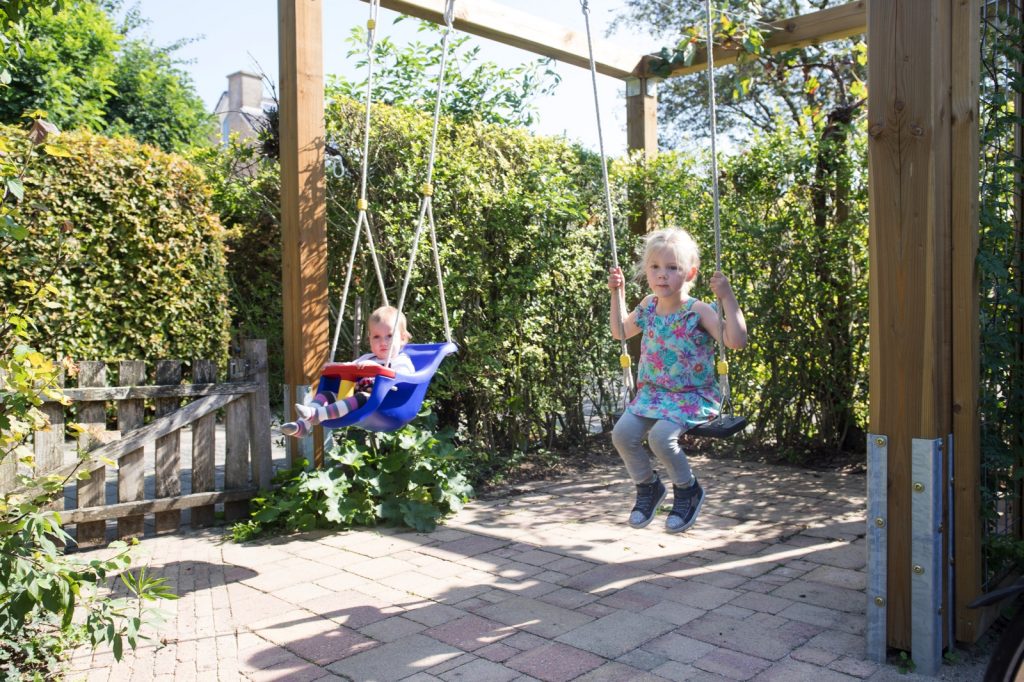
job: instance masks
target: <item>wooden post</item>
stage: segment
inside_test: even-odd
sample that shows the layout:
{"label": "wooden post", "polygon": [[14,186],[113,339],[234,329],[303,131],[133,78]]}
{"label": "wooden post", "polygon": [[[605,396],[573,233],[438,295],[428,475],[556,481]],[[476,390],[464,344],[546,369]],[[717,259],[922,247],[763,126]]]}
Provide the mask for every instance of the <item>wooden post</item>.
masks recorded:
{"label": "wooden post", "polygon": [[[176,430],[157,439],[155,447],[155,497],[175,497],[181,494],[180,477],[180,430]],[[180,383],[182,375],[181,361],[162,360],[157,363],[156,372],[156,385],[176,385]],[[172,532],[179,530],[181,517],[180,510],[161,511],[155,514],[155,533]],[[179,398],[162,398],[155,401],[155,412],[157,417],[165,416],[179,408]]]}
{"label": "wooden post", "polygon": [[253,481],[261,490],[269,490],[273,473],[271,444],[267,344],[265,340],[245,340],[243,346],[247,368],[247,379],[258,382],[261,387],[249,397],[250,441],[253,475]]}
{"label": "wooden post", "polygon": [[[211,413],[199,418],[192,423],[191,493],[212,492],[216,490],[215,477],[215,414]],[[192,376],[193,383],[198,384],[217,383],[217,368],[215,362],[204,359],[194,360]],[[214,504],[197,506],[191,510],[190,525],[194,528],[210,526],[215,522]]]}
{"label": "wooden post", "polygon": [[951,248],[950,219],[950,138],[951,0],[870,0],[868,7],[869,98],[870,284],[870,432],[888,437],[888,640],[891,647],[910,648],[911,449],[913,438],[946,439],[952,429]]}
{"label": "wooden post", "polygon": [[979,186],[978,169],[979,145],[980,0],[966,0],[953,4],[951,93],[952,107],[951,136],[952,195],[952,335],[953,351],[952,424],[954,448],[954,465],[955,605],[955,636],[959,641],[974,642],[981,636],[995,614],[991,609],[987,615],[965,606],[980,594],[983,581],[981,544],[983,532],[980,513],[981,464],[979,402],[980,341],[979,336],[979,275],[976,263],[979,234]]}
{"label": "wooden post", "polygon": [[[103,436],[106,429],[106,405],[104,401],[83,401],[78,404],[78,421],[85,429],[79,436],[78,447],[83,451],[91,450],[106,440]],[[106,467],[101,466],[93,470],[89,478],[77,481],[77,508],[105,506],[105,494]],[[101,546],[105,540],[105,520],[78,523],[76,530],[76,543],[81,548]],[[79,387],[102,387],[107,385],[106,365],[102,362],[85,361],[80,363],[78,381]]]}
{"label": "wooden post", "polygon": [[[645,158],[650,161],[658,152],[657,127],[657,100],[656,87],[658,79],[652,78],[631,78],[626,80],[627,144],[630,151],[640,150]],[[634,207],[635,211],[630,220],[630,229],[633,234],[643,235],[655,229],[654,207],[651,198],[644,196],[642,205]]]}
{"label": "wooden post", "polygon": [[282,260],[285,372],[285,416],[295,419],[296,387],[309,384],[317,377],[329,351],[329,321],[327,297],[326,197],[324,159],[325,137],[323,95],[321,0],[279,0],[280,109],[279,114],[280,140]]}
{"label": "wooden post", "polygon": [[[123,503],[144,500],[145,493],[144,449],[140,447],[121,456],[118,468],[118,501]],[[145,404],[143,399],[128,399],[117,402],[117,422],[122,437],[144,425]],[[146,379],[145,363],[141,361],[123,361],[119,363],[118,380],[120,386],[132,386],[145,384]],[[117,523],[117,534],[119,538],[141,537],[144,533],[144,516],[137,514],[118,518]]]}
{"label": "wooden post", "polygon": [[[249,446],[249,418],[248,409],[249,401],[244,396],[236,398],[225,407],[225,492],[249,487],[250,475]],[[248,515],[248,501],[243,501],[225,502],[224,511],[226,521],[240,520]],[[229,372],[228,381],[243,381],[246,376],[245,360],[233,358],[229,363]]]}

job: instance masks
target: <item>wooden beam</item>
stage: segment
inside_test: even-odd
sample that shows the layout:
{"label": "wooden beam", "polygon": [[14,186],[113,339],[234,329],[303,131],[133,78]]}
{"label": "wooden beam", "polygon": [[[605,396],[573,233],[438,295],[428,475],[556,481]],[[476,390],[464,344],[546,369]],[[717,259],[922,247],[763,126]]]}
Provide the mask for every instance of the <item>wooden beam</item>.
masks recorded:
{"label": "wooden beam", "polygon": [[870,0],[868,9],[869,97],[868,126],[870,221],[870,433],[888,436],[888,644],[905,650],[910,647],[911,448],[913,439],[947,439],[952,427],[951,235],[950,230],[950,134],[951,4],[957,0]]}
{"label": "wooden beam", "polygon": [[[771,53],[842,39],[864,34],[867,29],[866,0],[858,1],[799,16],[772,22],[766,46]],[[705,69],[707,62],[706,47],[698,47],[693,63],[672,70],[668,77],[688,75]],[[736,63],[741,53],[740,49],[715,46],[714,59],[716,66]],[[646,56],[637,72],[639,77],[654,77],[650,65],[659,59],[653,56]]]}
{"label": "wooden beam", "polygon": [[985,613],[965,606],[982,593],[982,544],[983,534],[980,509],[981,465],[979,399],[980,340],[979,335],[979,275],[976,262],[979,238],[979,184],[978,169],[979,147],[980,0],[966,0],[953,4],[951,96],[952,101],[951,148],[952,182],[952,281],[953,397],[954,470],[955,596],[956,639],[974,643],[986,629],[993,610]]}
{"label": "wooden beam", "polygon": [[76,509],[59,512],[62,525],[86,523],[121,517],[171,511],[178,511],[195,507],[220,503],[241,501],[251,499],[258,492],[256,488],[248,488],[228,491],[195,493],[169,498],[143,500]]}
{"label": "wooden beam", "polygon": [[[579,30],[564,27],[530,14],[512,9],[490,0],[473,0],[454,3],[453,27],[462,32],[482,37],[558,60],[565,63],[589,69],[589,57],[582,10],[580,16]],[[642,55],[597,38],[592,24],[595,66],[598,73],[622,79],[631,76],[640,62]],[[443,25],[445,0],[381,0],[380,7]]]}
{"label": "wooden beam", "polygon": [[[316,377],[328,353],[327,259],[326,226],[324,90],[322,45],[321,0],[279,0],[280,148],[283,310],[284,320],[285,382],[291,387],[308,384]],[[288,409],[295,400],[288,400]]]}
{"label": "wooden beam", "polygon": [[[197,384],[161,386],[154,385],[104,387],[85,387],[65,389],[62,392],[65,397],[75,401],[98,401],[180,397],[198,397],[212,395],[237,395],[254,393],[260,390],[261,385],[257,382],[240,382],[227,384]],[[54,403],[59,401],[47,400]]]}

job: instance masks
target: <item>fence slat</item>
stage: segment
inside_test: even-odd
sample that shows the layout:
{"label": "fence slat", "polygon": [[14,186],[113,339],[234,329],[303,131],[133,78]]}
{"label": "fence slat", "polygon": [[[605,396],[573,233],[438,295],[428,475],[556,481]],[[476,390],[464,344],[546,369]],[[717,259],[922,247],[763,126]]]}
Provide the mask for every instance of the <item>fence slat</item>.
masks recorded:
{"label": "fence slat", "polygon": [[[48,430],[35,432],[33,436],[33,442],[35,469],[31,474],[35,477],[41,477],[61,469],[64,462],[64,452],[63,447],[65,426],[64,407],[58,403],[45,403],[39,408],[48,419],[50,426]],[[64,500],[61,495],[46,508],[61,511],[64,507]],[[58,385],[63,386],[64,379],[62,375],[58,380]]]}
{"label": "fence slat", "polygon": [[268,361],[266,340],[245,340],[243,346],[249,377],[255,380],[261,387],[249,397],[250,409],[250,445],[254,483],[264,490],[269,489],[273,473],[272,464],[268,377]]}
{"label": "fence slat", "polygon": [[[78,445],[81,450],[90,451],[107,440],[104,436],[106,429],[106,404],[101,401],[79,402],[77,420],[84,428],[79,437]],[[100,466],[92,471],[89,478],[77,481],[77,508],[101,506],[106,503],[105,492],[106,467]],[[76,535],[76,544],[82,548],[99,546],[105,542],[105,521],[95,521],[78,524]],[[105,362],[84,361],[79,364],[79,373],[78,382],[80,386],[105,386],[107,382],[107,374]]]}
{"label": "fence slat", "polygon": [[[145,494],[144,448],[140,447],[121,456],[118,471],[118,502],[123,503],[144,500]],[[117,420],[122,437],[142,427],[144,423],[144,401],[140,399],[120,400],[117,405]],[[131,386],[144,382],[146,377],[145,363],[141,361],[122,361],[119,365],[119,383],[123,386]],[[144,532],[144,518],[140,513],[117,518],[117,533],[119,538],[141,537]]]}
{"label": "fence slat", "polygon": [[[249,487],[250,471],[248,434],[249,428],[248,400],[238,399],[229,404],[225,411],[225,490],[233,490]],[[248,501],[225,503],[225,520],[232,521],[246,517],[248,513]],[[229,382],[244,379],[246,371],[245,361],[236,359],[229,362]]]}
{"label": "fence slat", "polygon": [[[191,494],[215,491],[215,415],[211,413],[200,418],[192,423],[192,437]],[[216,381],[217,368],[213,361],[200,359],[193,362],[193,382],[198,383],[211,383]],[[213,525],[215,519],[214,506],[209,504],[194,507],[191,512],[191,527],[203,527]]]}
{"label": "fence slat", "polygon": [[[157,439],[156,446],[155,477],[155,496],[159,498],[179,496],[181,492],[180,479],[180,429]],[[156,376],[156,383],[162,385],[175,385],[180,383],[182,374],[180,361],[162,360],[157,363]],[[178,531],[180,524],[180,509],[155,513],[155,533]],[[164,416],[178,409],[179,398],[162,398],[155,401],[156,417]]]}

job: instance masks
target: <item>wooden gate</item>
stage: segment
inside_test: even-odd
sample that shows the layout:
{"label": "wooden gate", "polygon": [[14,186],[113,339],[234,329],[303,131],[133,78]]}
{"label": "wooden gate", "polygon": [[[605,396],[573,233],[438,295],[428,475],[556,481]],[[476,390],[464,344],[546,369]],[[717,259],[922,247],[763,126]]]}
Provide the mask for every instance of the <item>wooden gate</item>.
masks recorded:
{"label": "wooden gate", "polygon": [[[181,527],[181,510],[190,509],[192,528],[214,524],[214,504],[223,503],[225,521],[240,519],[248,514],[248,500],[261,488],[269,488],[272,464],[266,343],[262,340],[244,342],[244,357],[230,359],[226,383],[217,383],[217,365],[211,360],[195,360],[191,365],[191,383],[183,383],[182,361],[165,360],[155,363],[155,385],[146,385],[146,367],[142,361],[122,361],[117,364],[118,386],[108,386],[106,362],[80,362],[76,387],[64,389],[83,429],[77,443],[66,440],[69,407],[47,401],[42,408],[51,422],[50,430],[34,433],[34,472],[22,471],[35,477],[47,475],[76,478],[84,470],[91,476],[75,483],[77,504],[67,510],[63,499],[54,503],[64,525],[76,525],[76,543],[82,548],[106,543],[106,521],[117,519],[116,537],[124,539],[143,535],[146,516],[151,514],[155,533],[173,532]],[[10,458],[0,463],[0,492],[12,491],[16,462]],[[223,408],[223,476],[217,476],[217,412]],[[182,467],[181,431],[191,425],[191,447],[186,453],[190,467]],[[116,488],[107,485],[109,461],[116,462]],[[182,474],[190,474],[190,491],[182,494]],[[147,463],[146,446],[151,446],[155,457]],[[148,403],[154,419],[144,424]],[[88,458],[81,460],[77,452],[88,451]]]}

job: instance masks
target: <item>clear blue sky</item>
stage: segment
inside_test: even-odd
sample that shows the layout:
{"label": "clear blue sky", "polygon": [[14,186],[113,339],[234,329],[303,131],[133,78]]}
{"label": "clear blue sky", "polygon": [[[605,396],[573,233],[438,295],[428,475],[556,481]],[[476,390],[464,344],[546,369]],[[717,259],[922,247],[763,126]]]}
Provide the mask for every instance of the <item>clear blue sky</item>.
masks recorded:
{"label": "clear blue sky", "polygon": [[[137,0],[137,6],[150,23],[137,33],[149,36],[157,45],[166,45],[182,38],[198,38],[176,54],[190,62],[182,66],[190,72],[198,92],[211,110],[226,87],[226,75],[239,70],[262,70],[277,84],[277,0]],[[589,70],[561,63],[556,65],[563,80],[555,93],[537,101],[539,122],[533,128],[540,134],[563,135],[597,150],[597,130]],[[326,0],[323,5],[325,73],[342,73],[355,77],[354,65],[346,61],[346,39],[353,26],[366,24],[368,5],[358,0]],[[598,84],[606,152],[611,155],[621,154],[625,148],[625,101],[621,81],[598,74]],[[641,52],[661,46],[655,38],[626,33],[606,37],[606,29],[623,5],[622,0],[589,0],[590,20],[595,36]],[[584,25],[579,0],[497,0],[507,6],[582,32]],[[482,46],[484,58],[508,66],[535,59],[536,55],[480,38],[474,38]],[[401,45],[415,35],[413,21],[392,25],[395,13],[380,9],[378,35],[388,35]]]}

